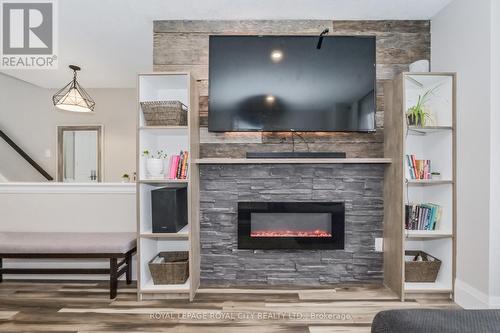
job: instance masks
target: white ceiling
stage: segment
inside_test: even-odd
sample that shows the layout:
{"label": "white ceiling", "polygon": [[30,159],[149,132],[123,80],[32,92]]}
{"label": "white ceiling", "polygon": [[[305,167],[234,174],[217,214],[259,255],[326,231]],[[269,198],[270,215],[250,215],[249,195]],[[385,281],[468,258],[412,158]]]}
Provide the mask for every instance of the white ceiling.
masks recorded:
{"label": "white ceiling", "polygon": [[59,0],[59,70],[3,70],[4,73],[43,87],[58,88],[70,81],[72,75],[66,65],[78,63],[83,69],[80,75],[80,81],[83,86],[89,88],[135,88],[135,77],[138,72],[152,71],[152,20],[185,19],[331,19],[363,19],[370,20],[393,19],[429,19],[453,0],[175,0]]}

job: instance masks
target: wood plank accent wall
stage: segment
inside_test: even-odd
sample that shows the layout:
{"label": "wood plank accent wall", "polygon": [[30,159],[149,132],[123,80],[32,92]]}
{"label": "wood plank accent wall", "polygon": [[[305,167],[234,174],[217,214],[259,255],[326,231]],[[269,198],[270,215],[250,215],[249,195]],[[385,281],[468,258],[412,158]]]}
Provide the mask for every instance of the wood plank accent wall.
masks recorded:
{"label": "wood plank accent wall", "polygon": [[[323,29],[328,27],[331,35],[376,35],[377,91],[377,112],[376,117],[377,129],[376,133],[339,133],[311,132],[303,134],[312,151],[346,151],[348,157],[383,157],[384,97],[383,84],[400,72],[408,70],[408,64],[418,59],[430,59],[430,21],[340,21],[318,20],[242,21],[200,21],[171,20],[154,22],[154,48],[153,53],[154,71],[190,71],[197,80],[199,94],[201,135],[200,157],[224,157],[243,158],[246,151],[292,151],[291,134],[278,132],[248,133],[209,133],[207,129],[208,105],[208,55],[209,35],[318,35]],[[296,150],[305,151],[307,146],[296,138]]]}

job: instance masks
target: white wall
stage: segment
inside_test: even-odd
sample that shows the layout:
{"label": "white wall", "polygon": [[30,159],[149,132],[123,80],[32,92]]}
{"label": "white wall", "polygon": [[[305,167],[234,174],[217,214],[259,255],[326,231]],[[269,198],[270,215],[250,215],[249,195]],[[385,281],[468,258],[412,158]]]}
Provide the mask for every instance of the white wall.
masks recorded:
{"label": "white wall", "polygon": [[490,307],[491,288],[491,262],[498,261],[498,255],[490,251],[494,235],[490,235],[491,222],[498,202],[492,201],[494,191],[491,176],[494,156],[499,153],[493,154],[492,136],[497,136],[496,131],[498,122],[492,108],[492,97],[494,93],[492,82],[492,37],[491,33],[492,23],[491,16],[493,0],[455,0],[435,16],[431,21],[431,65],[433,71],[446,71],[457,72],[457,231],[457,275],[455,301],[465,307]]}
{"label": "white wall", "polygon": [[492,23],[491,43],[492,47],[491,68],[492,75],[491,98],[491,120],[490,124],[491,134],[491,144],[490,148],[491,158],[491,164],[490,175],[491,179],[490,196],[491,201],[490,210],[490,265],[491,269],[490,276],[490,294],[493,299],[489,300],[495,308],[500,308],[500,216],[498,212],[498,205],[500,202],[500,108],[500,1],[492,1],[491,19]]}
{"label": "white wall", "polygon": [[[5,75],[0,73],[0,127],[40,165],[56,179],[57,155],[56,144],[57,138],[56,125],[87,125],[100,124],[104,125],[104,181],[111,182],[118,182],[124,172],[130,174],[135,171],[136,113],[136,94],[135,89],[88,89],[89,93],[96,102],[95,114],[72,113],[61,111],[56,111],[52,104],[51,98],[55,90],[44,89]],[[21,158],[4,142],[0,139],[0,172],[10,181],[44,181],[43,177],[39,174]],[[46,156],[46,151],[50,151],[50,157]]]}
{"label": "white wall", "polygon": [[[27,183],[0,183],[0,232],[127,232],[136,233],[136,205],[135,184],[81,184]],[[100,259],[88,260],[24,260],[4,259],[5,268],[39,267],[43,268],[54,267],[104,268],[109,267],[109,261]],[[106,279],[106,275],[94,275],[90,276],[70,275],[5,275],[5,278],[42,279]]]}

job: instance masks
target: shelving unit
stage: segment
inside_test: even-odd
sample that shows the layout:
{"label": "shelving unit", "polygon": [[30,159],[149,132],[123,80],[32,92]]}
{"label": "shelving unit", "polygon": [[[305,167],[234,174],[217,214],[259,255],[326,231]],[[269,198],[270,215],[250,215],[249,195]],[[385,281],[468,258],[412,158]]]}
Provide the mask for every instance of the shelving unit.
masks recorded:
{"label": "shelving unit", "polygon": [[[456,149],[455,101],[456,82],[455,73],[402,73],[391,82],[386,83],[384,87],[386,109],[385,113],[384,144],[385,156],[394,160],[386,169],[384,199],[386,203],[384,227],[384,260],[385,284],[399,294],[402,299],[409,293],[446,293],[453,297],[455,273],[456,191],[456,167],[455,163]],[[404,250],[421,250],[441,260],[442,264],[436,281],[432,283],[405,283]],[[442,206],[442,216],[437,230],[405,230],[405,207],[407,203],[433,203]],[[433,88],[433,94],[424,107],[433,114],[424,127],[407,125],[406,111],[417,102],[418,97]],[[407,155],[415,154],[417,159],[426,159],[431,161],[431,171],[441,172],[441,179],[412,180],[406,159]]]}
{"label": "shelving unit", "polygon": [[[164,298],[166,294],[174,294],[180,297],[188,297],[192,299],[199,284],[199,252],[198,201],[198,168],[196,164],[190,162],[198,159],[199,133],[198,97],[195,81],[189,72],[177,72],[161,73],[138,74],[138,104],[137,147],[137,217],[138,251],[138,296],[139,300],[146,298]],[[150,196],[152,190],[159,188],[184,185],[188,188],[188,225],[176,233],[152,233],[151,202]],[[154,285],[149,270],[148,264],[160,251],[189,251],[190,261],[190,277],[184,284],[160,285]],[[169,156],[177,154],[181,151],[189,151],[188,170],[187,179],[169,179],[165,176],[152,178],[147,173],[145,158],[141,156],[145,148],[153,152],[163,150]],[[188,126],[147,126],[144,120],[140,102],[178,100],[188,107]],[[165,160],[165,169],[168,164]]]}

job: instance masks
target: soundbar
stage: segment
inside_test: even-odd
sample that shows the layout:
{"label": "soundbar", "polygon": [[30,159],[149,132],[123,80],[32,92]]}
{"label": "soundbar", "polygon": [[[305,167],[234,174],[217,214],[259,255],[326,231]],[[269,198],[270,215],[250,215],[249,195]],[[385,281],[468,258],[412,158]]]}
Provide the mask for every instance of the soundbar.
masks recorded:
{"label": "soundbar", "polygon": [[251,159],[279,158],[285,158],[283,159],[290,158],[346,158],[346,152],[246,152],[246,158]]}

